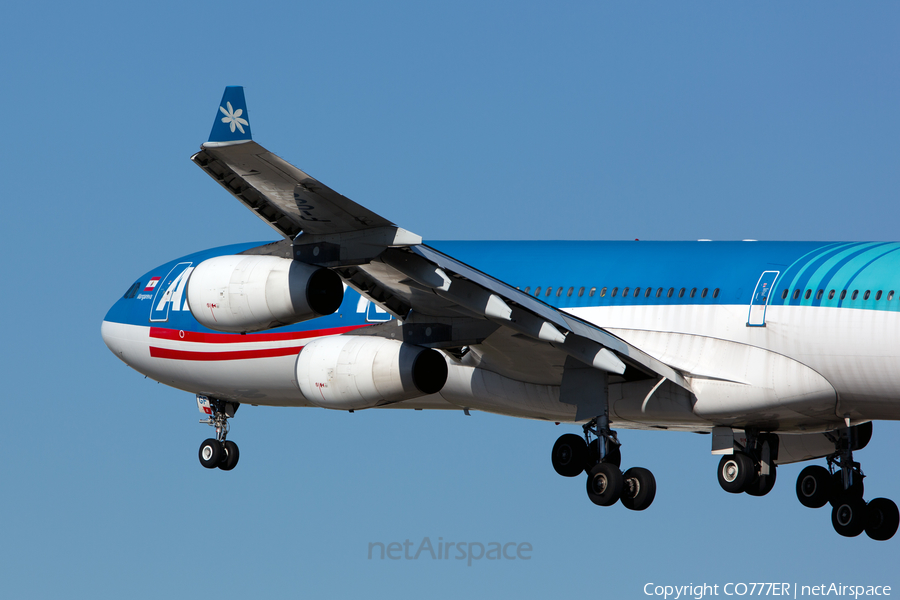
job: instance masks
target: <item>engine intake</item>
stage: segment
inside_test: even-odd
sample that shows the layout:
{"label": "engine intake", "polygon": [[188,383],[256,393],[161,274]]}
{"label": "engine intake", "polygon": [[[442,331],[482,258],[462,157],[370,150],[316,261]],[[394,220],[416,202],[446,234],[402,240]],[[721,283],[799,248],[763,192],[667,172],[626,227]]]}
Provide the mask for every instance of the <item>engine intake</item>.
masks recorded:
{"label": "engine intake", "polygon": [[303,321],[335,312],[343,301],[343,285],[338,275],[326,269],[311,266],[301,262],[273,256],[251,255],[226,255],[212,258],[202,262],[193,271],[187,284],[187,295],[192,314],[201,324],[214,330],[239,333],[262,330]]}
{"label": "engine intake", "polygon": [[446,360],[440,352],[386,338],[365,336],[335,336],[318,339],[306,345],[300,352],[296,366],[297,382],[302,393],[308,401],[319,407],[346,410],[368,408],[439,392],[447,381],[448,369]]}

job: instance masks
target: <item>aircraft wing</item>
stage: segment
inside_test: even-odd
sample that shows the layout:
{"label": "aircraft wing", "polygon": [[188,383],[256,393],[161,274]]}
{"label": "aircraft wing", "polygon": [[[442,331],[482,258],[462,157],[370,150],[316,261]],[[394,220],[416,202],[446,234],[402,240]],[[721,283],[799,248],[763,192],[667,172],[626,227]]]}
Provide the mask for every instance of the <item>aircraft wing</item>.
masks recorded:
{"label": "aircraft wing", "polygon": [[334,191],[252,141],[242,87],[230,87],[226,89],[210,138],[191,159],[249,208],[290,241],[294,259],[335,270],[347,284],[391,313],[397,320],[362,330],[369,334],[398,338],[409,343],[443,349],[458,357],[472,350],[480,366],[521,381],[559,386],[565,362],[570,358],[626,379],[653,377],[665,378],[690,391],[690,386],[681,373],[598,326],[572,316],[422,243],[422,239]]}

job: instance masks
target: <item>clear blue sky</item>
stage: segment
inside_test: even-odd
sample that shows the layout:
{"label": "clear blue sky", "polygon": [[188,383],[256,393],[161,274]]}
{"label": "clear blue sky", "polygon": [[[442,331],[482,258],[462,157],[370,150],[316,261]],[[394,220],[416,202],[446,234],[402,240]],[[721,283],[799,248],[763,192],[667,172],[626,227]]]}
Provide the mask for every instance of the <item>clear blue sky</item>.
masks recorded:
{"label": "clear blue sky", "polygon": [[[242,447],[241,463],[233,473],[203,470],[196,449],[207,435],[191,396],[146,380],[115,359],[100,340],[99,325],[107,309],[141,272],[191,251],[228,243],[274,239],[274,234],[188,160],[206,138],[224,85],[245,85],[256,140],[341,192],[428,239],[710,239],[897,240],[900,179],[900,7],[894,2],[795,2],[446,3],[162,2],[12,3],[4,8],[0,94],[4,216],[0,223],[4,262],[3,405],[0,434],[0,598],[349,597],[353,598],[642,597],[642,585],[765,581],[891,585],[900,593],[896,544],[838,537],[826,511],[800,507],[793,492],[798,466],[783,467],[774,491],[764,499],[727,495],[716,483],[708,436],[623,431],[625,464],[651,467],[660,485],[657,500],[646,513],[595,507],[586,498],[583,481],[559,478],[550,467],[549,450],[557,436],[573,428],[480,414],[244,408],[233,423],[232,436]],[[368,542],[419,541],[426,536],[446,541],[527,542],[533,546],[531,561],[369,561]],[[899,425],[877,423],[872,444],[858,455],[866,474],[867,495],[900,499]]]}

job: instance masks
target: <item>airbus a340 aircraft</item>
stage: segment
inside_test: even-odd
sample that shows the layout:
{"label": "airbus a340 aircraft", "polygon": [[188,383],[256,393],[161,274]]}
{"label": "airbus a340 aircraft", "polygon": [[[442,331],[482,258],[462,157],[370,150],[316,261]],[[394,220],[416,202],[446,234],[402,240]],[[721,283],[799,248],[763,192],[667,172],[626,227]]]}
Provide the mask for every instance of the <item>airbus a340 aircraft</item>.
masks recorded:
{"label": "airbus a340 aircraft", "polygon": [[797,242],[444,242],[427,244],[417,235],[342,196],[254,142],[242,87],[227,87],[209,139],[191,160],[280,234],[279,242],[230,245],[174,259],[137,278],[109,311],[100,329],[106,345],[124,362],[147,377],[192,393],[217,435],[203,442],[198,455],[204,468],[234,469],[239,447],[227,437],[230,419],[241,405],[306,406],[350,411],[375,408],[475,410],[569,424],[581,432],[563,434],[552,448],[552,465],[562,477],[586,476],[588,498],[596,504],[644,511],[654,499],[657,484],[650,470],[638,467],[620,470],[622,454],[614,428],[676,430],[710,434],[712,453],[722,455],[717,477],[724,491],[762,496],[774,487],[778,465],[820,458],[827,464],[803,468],[795,486],[800,502],[813,509],[831,503],[833,527],[840,535],[890,539],[900,523],[897,505],[884,497],[864,502],[863,471],[852,455],[870,440],[873,420],[900,419],[900,244]]}

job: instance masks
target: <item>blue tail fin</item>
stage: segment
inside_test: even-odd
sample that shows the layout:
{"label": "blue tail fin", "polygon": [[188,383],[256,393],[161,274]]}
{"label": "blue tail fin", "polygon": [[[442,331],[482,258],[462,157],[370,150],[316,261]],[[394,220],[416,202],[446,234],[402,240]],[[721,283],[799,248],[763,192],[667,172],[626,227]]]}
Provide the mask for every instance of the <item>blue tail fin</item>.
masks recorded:
{"label": "blue tail fin", "polygon": [[242,86],[226,86],[208,141],[216,143],[247,141],[251,140],[251,133],[248,114]]}

